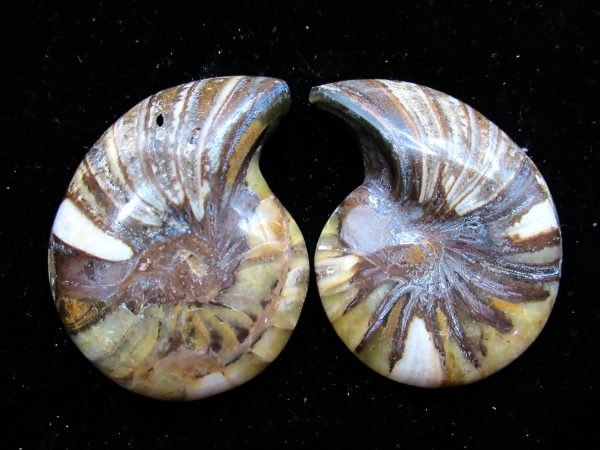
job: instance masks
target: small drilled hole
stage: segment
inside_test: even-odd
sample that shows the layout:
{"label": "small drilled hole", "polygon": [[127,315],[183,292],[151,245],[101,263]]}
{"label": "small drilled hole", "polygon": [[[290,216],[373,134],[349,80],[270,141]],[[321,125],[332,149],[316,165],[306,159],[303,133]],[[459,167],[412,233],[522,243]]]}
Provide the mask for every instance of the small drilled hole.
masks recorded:
{"label": "small drilled hole", "polygon": [[156,118],[156,124],[160,127],[162,126],[164,122],[164,118],[162,114],[159,114]]}

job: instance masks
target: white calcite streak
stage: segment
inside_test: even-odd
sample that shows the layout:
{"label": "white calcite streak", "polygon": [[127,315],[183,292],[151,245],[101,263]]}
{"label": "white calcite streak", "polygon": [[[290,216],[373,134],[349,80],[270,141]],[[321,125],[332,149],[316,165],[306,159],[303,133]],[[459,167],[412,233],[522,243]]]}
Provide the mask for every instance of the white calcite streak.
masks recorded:
{"label": "white calcite streak", "polygon": [[222,373],[216,372],[202,378],[200,385],[192,390],[188,395],[191,397],[199,399],[211,396],[231,389],[234,385],[230,382],[227,379]]}
{"label": "white calcite streak", "polygon": [[507,235],[514,238],[519,241],[544,233],[549,232],[558,228],[554,207],[550,199],[546,200],[533,206],[521,219],[508,229]]}
{"label": "white calcite streak", "polygon": [[57,213],[52,230],[53,234],[69,245],[98,258],[110,261],[121,261],[129,259],[133,256],[133,251],[127,244],[103,231],[84,215],[70,199],[65,199],[61,204]]}
{"label": "white calcite streak", "polygon": [[393,368],[390,377],[399,381],[402,381],[412,385],[424,387],[434,385],[439,385],[443,380],[443,369],[439,354],[434,345],[431,335],[427,330],[425,326],[425,322],[419,318],[414,318],[408,330],[403,356],[396,364]]}

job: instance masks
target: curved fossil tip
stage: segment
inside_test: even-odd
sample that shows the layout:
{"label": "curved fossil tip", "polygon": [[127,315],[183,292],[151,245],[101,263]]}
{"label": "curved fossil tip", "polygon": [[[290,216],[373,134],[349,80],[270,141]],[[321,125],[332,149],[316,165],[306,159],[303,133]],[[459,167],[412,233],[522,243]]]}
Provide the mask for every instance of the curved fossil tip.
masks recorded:
{"label": "curved fossil tip", "polygon": [[319,107],[335,114],[342,118],[354,126],[359,124],[366,125],[378,126],[375,119],[371,117],[359,100],[354,94],[358,94],[361,90],[360,85],[366,86],[374,80],[350,80],[318,86],[312,88],[309,95],[309,102]]}
{"label": "curved fossil tip", "polygon": [[265,107],[262,112],[263,121],[268,122],[276,121],[281,116],[285,114],[289,111],[291,103],[291,98],[289,88],[286,82],[280,79],[265,77],[242,77],[250,82],[254,82],[267,92],[265,99]]}
{"label": "curved fossil tip", "polygon": [[352,126],[356,132],[360,141],[363,158],[366,179],[379,178],[389,185],[399,185],[398,180],[401,175],[401,166],[396,149],[405,140],[411,141],[411,131],[399,120],[394,120],[393,108],[388,97],[382,95],[383,80],[348,80],[315,87],[310,91],[309,101],[319,107],[336,115]]}

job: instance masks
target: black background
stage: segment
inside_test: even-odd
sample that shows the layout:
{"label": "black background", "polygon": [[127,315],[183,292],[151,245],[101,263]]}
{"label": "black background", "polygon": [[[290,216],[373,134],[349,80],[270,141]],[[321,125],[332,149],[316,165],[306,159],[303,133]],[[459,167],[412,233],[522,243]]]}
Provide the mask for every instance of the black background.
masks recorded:
{"label": "black background", "polygon": [[[7,417],[1,422],[0,445],[7,448],[261,448],[543,448],[562,438],[574,443],[591,431],[584,418],[597,418],[599,364],[598,247],[598,147],[599,7],[593,2],[455,2],[366,2],[356,6],[306,2],[301,7],[284,2],[198,3],[193,10],[163,1],[131,5],[58,8],[21,4],[19,13],[3,13],[2,26],[0,198],[2,202],[0,276],[2,283],[0,404]],[[473,386],[428,391],[396,384],[374,373],[348,352],[330,326],[321,307],[313,276],[301,319],[286,349],[264,373],[241,387],[215,397],[189,403],[169,403],[143,398],[118,387],[93,368],[70,341],[55,312],[47,281],[46,248],[51,222],[72,174],[87,150],[108,126],[138,101],[164,88],[204,77],[236,74],[265,75],[286,79],[293,95],[293,108],[266,144],[260,165],[269,185],[301,226],[311,258],[322,226],[339,202],[362,181],[362,165],[356,140],[349,128],[337,119],[308,105],[309,87],[342,79],[383,78],[413,81],[446,92],[474,106],[525,147],[545,177],[556,202],[563,229],[565,255],[560,293],[548,324],[533,346],[508,368]]]}

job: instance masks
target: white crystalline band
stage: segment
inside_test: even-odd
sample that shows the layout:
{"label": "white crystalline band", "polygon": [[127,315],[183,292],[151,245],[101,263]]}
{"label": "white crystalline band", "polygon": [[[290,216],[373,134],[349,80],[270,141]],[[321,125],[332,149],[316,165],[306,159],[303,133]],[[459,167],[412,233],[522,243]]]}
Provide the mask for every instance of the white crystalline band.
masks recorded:
{"label": "white crystalline band", "polygon": [[524,240],[549,231],[558,227],[553,205],[549,199],[546,200],[533,206],[521,219],[508,230],[507,234],[508,236],[517,238],[517,240]]}
{"label": "white crystalline band", "polygon": [[221,373],[219,372],[214,372],[202,378],[200,386],[191,390],[193,395],[189,396],[196,399],[203,398],[217,394],[230,389],[235,386]]}
{"label": "white crystalline band", "polygon": [[391,374],[392,378],[418,386],[424,386],[439,385],[443,379],[443,371],[439,355],[434,345],[432,337],[426,328],[425,323],[422,319],[415,317],[412,322],[409,328],[403,356],[394,367]]}
{"label": "white crystalline band", "polygon": [[60,205],[52,230],[53,234],[69,245],[83,251],[96,257],[110,261],[120,261],[130,259],[133,255],[133,251],[127,244],[109,235],[87,218],[71,200],[66,199]]}

